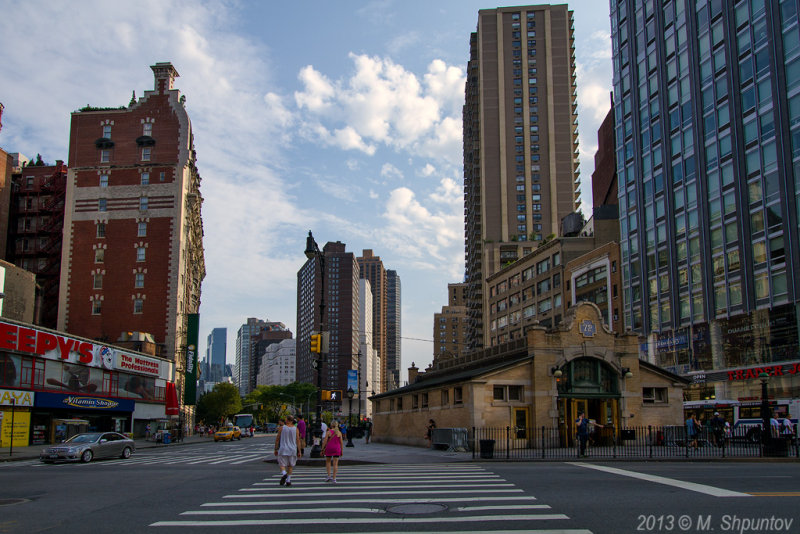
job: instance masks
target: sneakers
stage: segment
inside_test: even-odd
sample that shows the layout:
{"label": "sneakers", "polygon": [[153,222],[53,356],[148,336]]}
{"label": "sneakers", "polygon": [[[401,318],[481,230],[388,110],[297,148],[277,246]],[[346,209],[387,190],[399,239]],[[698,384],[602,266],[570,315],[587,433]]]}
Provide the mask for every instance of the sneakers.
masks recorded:
{"label": "sneakers", "polygon": [[330,481],[334,484],[337,484],[337,482],[335,478]]}
{"label": "sneakers", "polygon": [[287,481],[285,484],[285,486],[290,487],[292,485],[291,481]]}
{"label": "sneakers", "polygon": [[334,480],[329,476],[327,476],[325,481],[326,483],[331,482]]}
{"label": "sneakers", "polygon": [[[288,474],[284,474],[281,478],[280,481],[280,485],[283,486],[288,483],[287,482]],[[291,484],[290,482],[289,484]]]}

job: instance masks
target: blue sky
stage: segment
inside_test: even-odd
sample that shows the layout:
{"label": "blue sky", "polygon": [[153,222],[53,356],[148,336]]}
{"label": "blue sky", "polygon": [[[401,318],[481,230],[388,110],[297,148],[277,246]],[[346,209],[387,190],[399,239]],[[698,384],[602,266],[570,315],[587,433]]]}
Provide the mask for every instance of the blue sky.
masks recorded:
{"label": "blue sky", "polygon": [[[120,106],[154,86],[150,64],[170,60],[180,74],[175,85],[185,97],[193,128],[202,184],[206,269],[201,308],[201,355],[211,328],[228,328],[228,361],[233,363],[236,332],[249,316],[284,323],[295,332],[296,314],[296,273],[305,260],[303,253],[308,229],[320,244],[340,240],[356,255],[371,248],[402,280],[402,375],[413,360],[423,370],[432,360],[432,317],[447,300],[446,283],[462,281],[464,260],[461,149],[461,110],[470,32],[476,29],[478,10],[505,5],[467,0],[383,0],[371,2],[140,1],[134,6],[117,2],[0,1],[0,46],[4,59],[0,98],[5,107],[0,148],[33,157],[40,152],[47,163],[67,159],[70,113],[85,105]],[[583,0],[568,3],[575,12],[582,184],[585,213],[591,210],[591,177],[597,130],[610,106],[611,48],[607,0]]]}

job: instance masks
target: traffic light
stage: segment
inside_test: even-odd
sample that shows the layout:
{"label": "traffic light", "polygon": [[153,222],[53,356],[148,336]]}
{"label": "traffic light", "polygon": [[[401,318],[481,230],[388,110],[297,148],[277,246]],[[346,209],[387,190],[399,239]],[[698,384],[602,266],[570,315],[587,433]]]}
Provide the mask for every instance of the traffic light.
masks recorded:
{"label": "traffic light", "polygon": [[337,402],[341,402],[342,396],[342,390],[322,390],[322,400],[325,401]]}
{"label": "traffic light", "polygon": [[312,334],[310,337],[310,352],[315,353],[321,353],[322,345],[322,334]]}

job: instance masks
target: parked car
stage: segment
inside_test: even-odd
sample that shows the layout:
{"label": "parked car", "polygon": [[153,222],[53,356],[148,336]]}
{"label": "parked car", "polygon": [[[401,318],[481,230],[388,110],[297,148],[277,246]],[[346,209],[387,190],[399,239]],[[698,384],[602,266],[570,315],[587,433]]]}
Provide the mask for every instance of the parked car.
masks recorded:
{"label": "parked car", "polygon": [[275,423],[266,423],[265,428],[265,432],[268,433],[276,433],[277,431],[277,424]]}
{"label": "parked car", "polygon": [[42,450],[40,454],[40,461],[48,463],[60,461],[76,461],[89,462],[95,458],[101,458],[118,457],[128,459],[135,451],[135,444],[134,440],[122,434],[115,432],[92,432],[75,435],[60,444],[51,446]]}
{"label": "parked car", "polygon": [[235,439],[241,439],[241,430],[236,426],[229,426],[218,429],[215,433],[214,436],[214,442],[221,441],[232,441]]}

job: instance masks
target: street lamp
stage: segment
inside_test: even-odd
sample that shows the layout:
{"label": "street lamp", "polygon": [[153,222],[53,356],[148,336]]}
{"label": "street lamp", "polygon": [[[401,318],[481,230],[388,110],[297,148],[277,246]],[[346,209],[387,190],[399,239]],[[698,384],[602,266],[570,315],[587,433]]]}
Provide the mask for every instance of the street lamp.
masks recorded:
{"label": "street lamp", "polygon": [[349,386],[346,393],[349,400],[348,421],[349,419],[347,436],[348,440],[346,447],[354,447],[352,440],[353,433],[352,414],[352,400],[354,396],[354,390]]}
{"label": "street lamp", "polygon": [[759,376],[761,384],[761,397],[762,395],[761,406],[762,432],[761,438],[763,449],[763,454],[766,455],[771,433],[770,416],[770,407],[768,398],[767,387],[769,380],[769,376],[766,372],[762,372]]}
{"label": "street lamp", "polygon": [[[321,367],[324,362],[324,353],[321,351],[319,359],[312,359],[312,365],[316,369],[317,377],[317,395],[316,418],[313,431],[314,441],[310,454],[310,458],[317,458],[321,457],[321,449],[320,445],[323,433],[321,424],[322,394],[322,371]],[[310,260],[318,259],[320,266],[321,294],[319,320],[320,331],[323,330],[325,310],[325,258],[314,239],[311,231],[309,231],[306,244],[305,256]]]}

